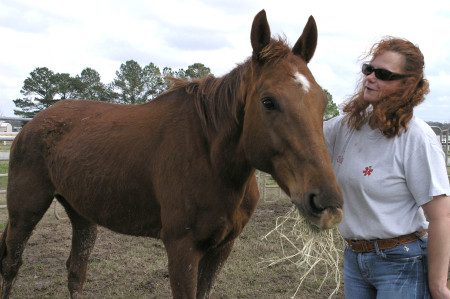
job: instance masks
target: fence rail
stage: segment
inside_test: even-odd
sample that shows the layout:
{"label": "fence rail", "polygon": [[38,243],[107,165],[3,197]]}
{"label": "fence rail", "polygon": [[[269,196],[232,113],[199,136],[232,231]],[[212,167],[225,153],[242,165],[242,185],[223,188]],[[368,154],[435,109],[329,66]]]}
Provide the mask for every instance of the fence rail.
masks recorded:
{"label": "fence rail", "polygon": [[0,120],[15,121],[21,121],[23,122],[30,121],[33,119],[31,118],[12,117],[0,117]]}

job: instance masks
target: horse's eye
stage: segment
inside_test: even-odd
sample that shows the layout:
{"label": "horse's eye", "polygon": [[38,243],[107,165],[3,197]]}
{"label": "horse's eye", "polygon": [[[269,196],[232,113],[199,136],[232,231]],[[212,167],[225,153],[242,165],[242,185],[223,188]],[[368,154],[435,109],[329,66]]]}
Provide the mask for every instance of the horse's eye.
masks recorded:
{"label": "horse's eye", "polygon": [[265,109],[269,110],[273,110],[276,109],[276,104],[274,99],[269,97],[266,97],[262,99],[262,103]]}

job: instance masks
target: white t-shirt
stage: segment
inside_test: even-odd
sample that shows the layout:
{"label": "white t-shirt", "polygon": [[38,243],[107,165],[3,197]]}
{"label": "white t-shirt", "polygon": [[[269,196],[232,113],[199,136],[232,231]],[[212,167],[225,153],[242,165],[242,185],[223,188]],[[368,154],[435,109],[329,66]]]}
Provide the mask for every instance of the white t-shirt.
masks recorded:
{"label": "white t-shirt", "polygon": [[435,133],[424,121],[414,117],[410,122],[407,131],[402,133],[400,137],[386,138],[379,129],[372,130],[368,124],[364,125],[360,130],[350,130],[341,115],[324,123],[324,133],[327,147],[332,159],[334,171],[339,185],[344,195],[344,217],[338,228],[344,238],[360,240],[381,239],[396,237],[429,228],[421,206],[430,201],[435,195],[450,194],[450,190],[445,161],[445,155]]}

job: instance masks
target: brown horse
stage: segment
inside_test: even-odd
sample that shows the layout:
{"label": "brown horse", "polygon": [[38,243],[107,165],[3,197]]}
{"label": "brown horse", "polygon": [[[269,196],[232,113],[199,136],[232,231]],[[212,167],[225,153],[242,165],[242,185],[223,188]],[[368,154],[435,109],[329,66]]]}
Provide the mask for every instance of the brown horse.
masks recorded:
{"label": "brown horse", "polygon": [[62,101],[37,115],[17,136],[11,150],[7,199],[9,218],[0,242],[0,271],[2,278],[2,298],[8,297],[22,261],[21,257],[26,243],[34,228],[56,197],[66,210],[73,228],[72,247],[67,262],[69,291],[72,298],[80,298],[87,271],[88,259],[94,245],[98,224],[119,233],[162,239],[167,251],[170,282],[174,298],[207,298],[215,276],[229,255],[235,240],[251,217],[259,198],[254,168],[271,174],[304,215],[320,228],[330,228],[341,220],[343,200],[335,179],[322,132],[322,118],[327,99],[307,67],[316,47],[317,31],[314,19],[310,18],[301,36],[292,49],[282,39],[272,39],[265,12],[261,11],[254,19],[251,32],[252,57],[221,78],[210,77],[192,82],[176,81],[172,89],[147,104],[130,106],[84,101]]}

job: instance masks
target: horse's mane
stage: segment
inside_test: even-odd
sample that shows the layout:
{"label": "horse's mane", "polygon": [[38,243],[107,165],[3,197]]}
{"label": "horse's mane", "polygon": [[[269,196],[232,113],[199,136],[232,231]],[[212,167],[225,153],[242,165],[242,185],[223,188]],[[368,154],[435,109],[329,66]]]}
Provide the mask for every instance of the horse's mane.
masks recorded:
{"label": "horse's mane", "polygon": [[201,79],[186,80],[174,78],[169,78],[174,85],[169,91],[183,89],[188,94],[194,96],[195,106],[205,132],[208,132],[210,127],[217,128],[223,127],[225,122],[229,122],[238,123],[238,116],[239,106],[244,104],[244,100],[240,98],[239,93],[244,73],[251,61],[248,60],[242,64],[237,65],[234,69],[224,76],[216,78],[215,76],[211,75]]}
{"label": "horse's mane", "polygon": [[[251,57],[243,63],[238,65],[229,73],[217,78],[212,74],[202,79],[186,80],[175,78],[169,78],[174,84],[169,92],[174,90],[183,89],[187,94],[194,95],[195,105],[203,127],[206,133],[212,127],[216,129],[218,128],[231,127],[232,123],[239,124],[239,109],[245,105],[245,100],[240,94],[241,85],[243,81],[243,77],[246,70],[249,69],[251,62]],[[270,44],[259,54],[259,59],[266,64],[275,64],[281,59],[286,57],[290,51],[290,48],[283,37],[276,40],[272,39]]]}

